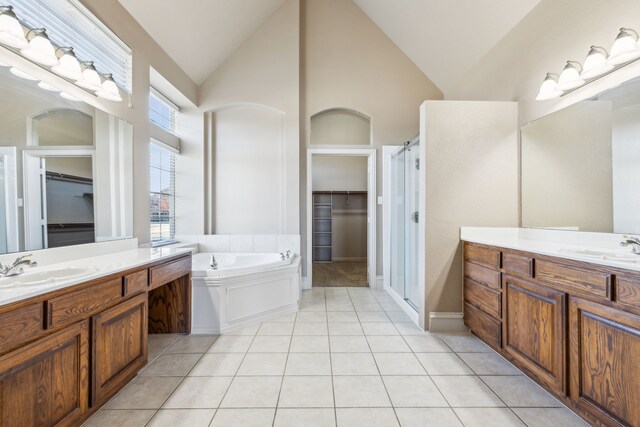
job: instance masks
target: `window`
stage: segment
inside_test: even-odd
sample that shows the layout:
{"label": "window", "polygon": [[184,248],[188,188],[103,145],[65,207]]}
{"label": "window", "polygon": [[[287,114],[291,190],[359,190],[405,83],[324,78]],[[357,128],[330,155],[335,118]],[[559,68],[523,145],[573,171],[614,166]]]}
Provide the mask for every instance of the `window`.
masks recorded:
{"label": "window", "polygon": [[169,100],[152,87],[151,89],[149,100],[149,118],[150,122],[156,125],[164,130],[173,134],[176,134],[176,118],[179,108]]}
{"label": "window", "polygon": [[45,28],[52,42],[58,46],[72,46],[79,60],[93,60],[97,69],[100,73],[111,73],[119,87],[130,93],[132,89],[132,50],[77,0],[6,0],[1,4],[13,6],[18,17],[26,25],[31,28]]}
{"label": "window", "polygon": [[174,240],[175,234],[175,154],[169,150],[162,147],[152,142],[150,145],[150,230],[151,242],[154,244],[166,243]]}

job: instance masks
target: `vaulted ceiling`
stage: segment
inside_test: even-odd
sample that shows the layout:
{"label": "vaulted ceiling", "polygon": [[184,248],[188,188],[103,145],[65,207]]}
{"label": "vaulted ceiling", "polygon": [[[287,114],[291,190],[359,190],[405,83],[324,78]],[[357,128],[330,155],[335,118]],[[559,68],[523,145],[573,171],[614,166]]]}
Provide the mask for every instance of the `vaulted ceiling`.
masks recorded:
{"label": "vaulted ceiling", "polygon": [[[465,73],[469,70],[528,13],[542,0],[353,0],[390,39],[445,93],[456,85]],[[284,0],[183,0],[179,2],[164,0],[119,0],[127,10],[197,84],[201,83],[221,64],[282,4]]]}
{"label": "vaulted ceiling", "polygon": [[188,75],[197,84],[201,83],[221,64],[282,4],[283,0],[118,0],[151,36]]}

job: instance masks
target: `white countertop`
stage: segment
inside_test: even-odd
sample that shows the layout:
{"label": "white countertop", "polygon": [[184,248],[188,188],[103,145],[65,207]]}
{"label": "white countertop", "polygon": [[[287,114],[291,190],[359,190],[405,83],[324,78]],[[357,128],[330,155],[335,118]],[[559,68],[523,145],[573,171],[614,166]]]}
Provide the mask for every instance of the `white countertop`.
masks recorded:
{"label": "white countertop", "polygon": [[[623,235],[610,233],[595,233],[560,230],[545,230],[514,228],[462,227],[460,231],[460,240],[476,243],[550,256],[568,259],[640,272],[640,255],[637,255],[637,260],[631,256],[631,248],[624,248],[619,245]],[[600,251],[619,254],[633,258],[636,262],[623,261],[609,259],[605,256],[589,256],[571,252],[576,250]]]}
{"label": "white countertop", "polygon": [[[32,269],[25,269],[25,278],[29,273],[75,267],[90,267],[90,273],[79,277],[35,285],[11,285],[3,286],[2,282],[7,279],[0,278],[0,306],[75,285],[115,273],[142,266],[147,264],[190,252],[189,248],[171,248],[161,247],[159,248],[140,248],[132,249],[94,256],[40,266]],[[38,262],[38,252],[34,252],[32,259]]]}

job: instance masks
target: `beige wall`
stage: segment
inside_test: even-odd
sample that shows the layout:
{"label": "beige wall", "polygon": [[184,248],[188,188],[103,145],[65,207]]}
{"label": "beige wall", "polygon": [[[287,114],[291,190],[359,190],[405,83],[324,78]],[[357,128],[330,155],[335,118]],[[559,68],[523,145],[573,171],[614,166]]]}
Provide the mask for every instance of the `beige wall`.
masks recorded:
{"label": "beige wall", "polygon": [[370,118],[352,110],[338,109],[331,110],[319,113],[312,117],[310,121],[310,143],[316,145],[370,145],[371,141],[371,122]]}
{"label": "beige wall", "polygon": [[91,179],[93,179],[93,174],[92,157],[48,157],[46,160],[46,169],[47,171]]}
{"label": "beige wall", "polygon": [[367,172],[368,158],[363,156],[313,156],[313,172],[312,181],[313,191],[367,191]]}
{"label": "beige wall", "polygon": [[421,157],[425,163],[424,172],[426,197],[421,201],[426,220],[425,227],[425,260],[426,266],[425,289],[425,313],[436,312],[462,312],[462,251],[458,230],[463,226],[518,227],[518,182],[517,178],[518,148],[517,103],[501,102],[426,101],[420,109]]}
{"label": "beige wall", "polygon": [[150,127],[148,117],[148,104],[150,73],[150,67],[154,68],[184,95],[189,105],[180,105],[186,107],[193,107],[197,101],[196,86],[186,74],[142,28],[117,0],[81,0],[81,2],[133,50],[133,92],[130,106],[127,101],[116,103],[100,100],[79,89],[70,88],[71,93],[109,113],[125,120],[133,125],[134,139],[133,155],[134,169],[133,191],[134,209],[134,235],[139,238],[140,243],[149,242],[149,174],[148,170],[149,156]]}
{"label": "beige wall", "polygon": [[522,227],[578,227],[580,231],[613,232],[612,144],[612,103],[608,101],[592,101],[577,104],[533,122],[522,128],[521,140],[522,148],[521,179]]}
{"label": "beige wall", "polygon": [[[280,193],[278,188],[272,190],[272,195],[284,202],[284,234],[299,234],[299,173],[298,169],[299,149],[299,0],[288,0],[243,43],[199,88],[199,101],[201,110],[205,112],[205,125],[207,129],[204,156],[205,160],[225,161],[224,157],[217,160],[216,144],[228,144],[227,140],[216,140],[215,111],[235,106],[259,105],[277,110],[284,115],[284,138],[282,154],[283,158],[282,169],[285,173],[284,190]],[[215,192],[216,180],[233,179],[233,176],[215,175],[212,168],[205,168],[205,187],[205,232],[216,233],[215,220],[218,209],[229,209],[234,207],[218,205]],[[256,212],[236,212],[245,222],[250,221]],[[249,118],[238,126],[252,126]],[[279,165],[265,165],[265,167],[279,168]],[[274,232],[265,230],[256,232]]]}
{"label": "beige wall", "polygon": [[[301,92],[301,129],[302,147],[309,147],[310,117],[321,111],[332,108],[347,108],[362,112],[372,118],[372,147],[378,149],[377,181],[378,195],[382,194],[382,171],[381,146],[386,145],[400,145],[415,136],[419,129],[418,107],[426,99],[442,99],[442,93],[362,11],[352,0],[301,0]],[[302,247],[306,248],[305,238],[306,224],[306,190],[304,180],[306,173],[306,155],[303,150],[300,160],[301,166],[301,209],[303,237]],[[382,221],[378,220],[377,234],[377,274],[382,275]],[[382,208],[378,206],[377,218],[382,218]]]}
{"label": "beige wall", "polygon": [[[620,27],[629,27],[640,31],[640,2],[636,0],[543,0],[532,11],[462,78],[456,89],[446,93],[447,99],[520,101],[520,123],[525,123],[548,113],[561,105],[571,101],[567,99],[542,102],[534,101],[545,74],[549,72],[560,73],[567,60],[576,60],[582,63],[591,45],[599,45],[609,50]],[[579,98],[591,89],[585,88],[575,92],[575,98]]]}

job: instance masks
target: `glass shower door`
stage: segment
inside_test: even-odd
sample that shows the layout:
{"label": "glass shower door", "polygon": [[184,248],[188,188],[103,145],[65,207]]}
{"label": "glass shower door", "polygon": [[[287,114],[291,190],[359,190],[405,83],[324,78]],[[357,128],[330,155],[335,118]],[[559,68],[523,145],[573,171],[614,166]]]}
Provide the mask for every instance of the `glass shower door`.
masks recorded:
{"label": "glass shower door", "polygon": [[395,292],[417,311],[421,307],[418,277],[418,262],[419,184],[419,140],[416,139],[392,155],[391,162],[391,253],[391,287]]}

